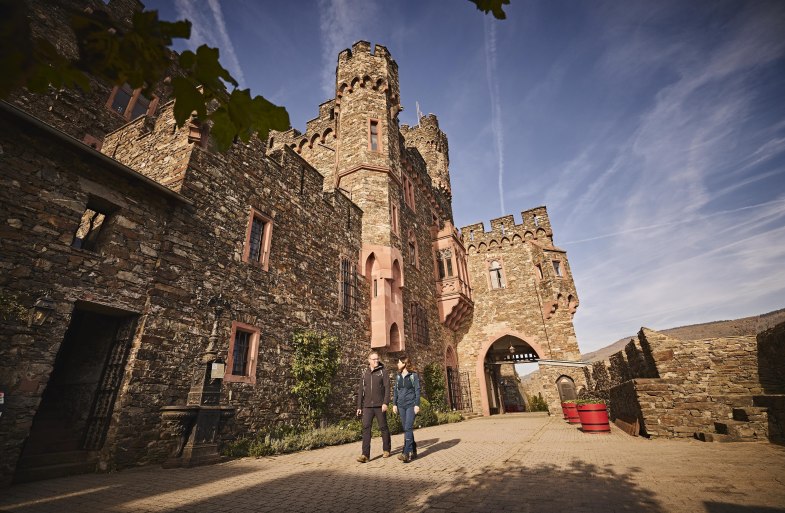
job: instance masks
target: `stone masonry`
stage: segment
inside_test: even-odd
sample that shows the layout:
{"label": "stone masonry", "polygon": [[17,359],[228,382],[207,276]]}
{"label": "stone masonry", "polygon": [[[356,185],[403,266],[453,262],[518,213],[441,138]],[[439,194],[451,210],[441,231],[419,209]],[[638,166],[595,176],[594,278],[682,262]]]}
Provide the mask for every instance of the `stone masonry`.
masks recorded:
{"label": "stone masonry", "polygon": [[[112,469],[165,461],[177,443],[162,432],[161,407],[185,404],[199,357],[213,339],[227,365],[223,379],[223,401],[237,409],[232,435],[251,434],[275,424],[298,424],[300,415],[291,388],[292,335],[307,329],[335,334],[341,342],[340,368],[333,384],[329,421],[352,416],[357,375],[371,347],[379,351],[388,367],[405,351],[420,368],[437,362],[451,375],[449,406],[486,414],[504,411],[500,387],[517,358],[540,362],[547,379],[540,390],[551,406],[559,402],[556,380],[567,377],[579,385],[584,382],[574,368],[580,356],[572,322],[579,301],[565,252],[555,246],[546,207],[524,211],[521,225],[508,216],[458,230],[453,220],[447,137],[434,115],[423,116],[416,126],[399,125],[400,99],[397,65],[385,47],[360,41],[338,55],[335,97],[322,103],[304,131],[272,132],[267,140],[235,144],[224,154],[214,151],[208,127],[195,121],[176,127],[166,80],[151,88],[151,97],[95,80],[91,92],[55,91],[40,95],[18,90],[0,108],[0,235],[0,287],[4,308],[0,323],[0,387],[6,399],[0,423],[0,484],[13,480],[19,462],[30,465],[76,454],[83,469]],[[124,24],[141,4],[133,0],[48,3],[31,0],[33,32],[50,38],[66,56],[77,50],[66,19],[77,8],[103,9]],[[54,446],[49,434],[69,435]]]}

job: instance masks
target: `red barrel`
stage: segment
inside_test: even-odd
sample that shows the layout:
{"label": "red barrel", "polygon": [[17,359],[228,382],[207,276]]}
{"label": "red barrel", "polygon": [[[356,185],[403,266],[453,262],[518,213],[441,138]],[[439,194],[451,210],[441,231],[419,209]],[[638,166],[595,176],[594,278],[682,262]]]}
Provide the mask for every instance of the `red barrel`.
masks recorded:
{"label": "red barrel", "polygon": [[566,415],[567,422],[571,424],[579,424],[580,420],[577,409],[575,403],[565,403],[564,407]]}
{"label": "red barrel", "polygon": [[610,433],[609,419],[606,406],[605,404],[591,403],[593,404],[583,404],[577,406],[577,411],[583,432],[590,433]]}

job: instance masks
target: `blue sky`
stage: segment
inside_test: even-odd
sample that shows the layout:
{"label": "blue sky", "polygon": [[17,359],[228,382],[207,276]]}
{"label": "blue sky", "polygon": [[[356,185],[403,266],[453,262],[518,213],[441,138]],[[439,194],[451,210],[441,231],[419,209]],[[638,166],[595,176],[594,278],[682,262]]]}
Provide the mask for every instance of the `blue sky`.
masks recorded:
{"label": "blue sky", "polygon": [[785,307],[785,2],[779,1],[513,1],[503,22],[482,14],[468,1],[427,0],[386,2],[378,0],[258,1],[245,0],[145,1],[148,9],[159,9],[162,20],[190,19],[194,24],[190,45],[205,43],[221,48],[221,60],[242,85],[287,108],[294,127],[303,130],[320,103],[333,96],[337,52],[361,39],[386,46],[399,64],[402,104],[401,123],[416,124],[416,101],[423,113],[435,113],[448,137],[456,225],[461,226],[513,213],[519,223],[521,210],[547,205],[558,245],[567,251],[581,303],[574,320],[581,351],[592,351],[646,326],[655,329],[753,315]]}

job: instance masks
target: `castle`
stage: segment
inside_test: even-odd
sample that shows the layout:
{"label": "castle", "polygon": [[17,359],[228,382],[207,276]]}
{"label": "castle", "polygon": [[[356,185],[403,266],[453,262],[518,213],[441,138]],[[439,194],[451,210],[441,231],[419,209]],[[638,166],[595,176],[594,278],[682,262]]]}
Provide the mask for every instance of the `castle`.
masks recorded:
{"label": "castle", "polygon": [[[371,348],[379,351],[388,367],[404,351],[422,367],[438,364],[446,377],[446,402],[451,408],[485,415],[525,410],[512,364],[539,361],[545,399],[553,412],[585,382],[572,320],[579,302],[565,251],[556,246],[546,207],[524,210],[519,225],[511,215],[457,229],[453,222],[448,143],[435,115],[422,116],[416,126],[399,125],[400,99],[397,65],[385,47],[360,41],[338,55],[335,97],[323,103],[304,131],[271,132],[268,140],[237,143],[226,153],[213,151],[208,128],[194,122],[179,129],[174,121],[166,83],[156,85],[154,97],[94,81],[91,93],[65,90],[38,96],[21,90],[0,106],[2,244],[0,291],[31,314],[4,316],[0,323],[0,384],[7,400],[0,422],[0,476],[7,482],[18,471],[55,454],[80,453],[86,468],[118,468],[165,460],[173,441],[161,436],[161,408],[185,403],[193,384],[195,364],[208,347],[225,359],[220,400],[234,407],[237,433],[249,433],[274,423],[297,421],[298,409],[291,390],[292,334],[307,330],[325,331],[341,339],[341,365],[334,383],[331,410],[336,418],[351,415],[358,372]],[[64,1],[57,9],[33,0],[39,23],[67,49],[73,37],[63,20]],[[129,0],[92,3],[122,20],[141,5]]]}

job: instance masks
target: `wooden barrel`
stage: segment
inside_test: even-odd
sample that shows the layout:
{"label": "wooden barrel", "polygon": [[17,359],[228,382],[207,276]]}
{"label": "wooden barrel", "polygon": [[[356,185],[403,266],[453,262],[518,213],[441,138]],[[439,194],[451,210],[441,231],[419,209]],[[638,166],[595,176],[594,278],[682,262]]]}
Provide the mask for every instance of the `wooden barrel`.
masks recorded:
{"label": "wooden barrel", "polygon": [[582,427],[582,431],[588,433],[610,433],[609,419],[606,406],[605,404],[585,404],[577,406],[577,411]]}
{"label": "wooden barrel", "polygon": [[567,422],[571,424],[579,424],[580,420],[575,403],[565,403],[565,410],[567,418]]}

